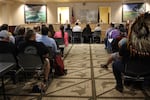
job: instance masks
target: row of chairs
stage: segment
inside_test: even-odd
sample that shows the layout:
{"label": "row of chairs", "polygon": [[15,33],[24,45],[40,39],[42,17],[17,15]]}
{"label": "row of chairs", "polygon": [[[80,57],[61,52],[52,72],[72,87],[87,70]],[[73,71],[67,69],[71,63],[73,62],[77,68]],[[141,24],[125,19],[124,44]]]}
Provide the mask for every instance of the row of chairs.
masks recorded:
{"label": "row of chairs", "polygon": [[15,85],[16,81],[16,77],[18,73],[22,71],[22,68],[18,67],[17,65],[16,58],[10,53],[0,53],[0,64],[1,62],[4,63],[14,63],[15,67],[13,69],[9,70],[7,74],[4,76],[10,75],[12,80]]}
{"label": "row of chairs", "polygon": [[[11,76],[11,80],[13,76],[13,83],[15,84],[18,80],[19,79],[26,79],[23,81],[25,81],[29,78],[33,78],[34,74],[35,75],[39,78],[37,79],[42,78],[44,77],[42,75],[44,63],[40,56],[36,54],[35,54],[19,53],[16,57],[15,59],[15,56],[13,54],[9,53],[0,53],[0,64],[1,62],[10,63],[15,63],[16,67],[14,69],[10,70],[7,76]],[[52,49],[51,47],[47,48],[49,49],[49,59],[52,64],[53,64],[53,58]],[[54,69],[53,65],[51,68],[51,72],[49,76],[51,76],[48,78],[53,79],[55,70]],[[21,78],[24,77],[26,78]]]}
{"label": "row of chairs", "polygon": [[[70,32],[67,31],[71,39],[71,42],[74,43],[83,43],[84,39],[83,37],[84,37],[82,33],[83,32],[74,32],[68,31]],[[101,41],[101,31],[96,31],[92,33],[91,33],[89,37],[89,34],[86,34],[86,37],[91,38],[92,42],[95,43],[100,43]],[[89,41],[90,43],[90,38]]]}
{"label": "row of chairs", "polygon": [[[10,71],[16,72],[18,73],[15,73],[15,75],[17,78],[17,75],[19,72],[23,72],[25,76],[25,80],[27,78],[27,74],[25,73],[32,73],[36,71],[37,70],[41,70],[41,69],[43,66],[43,62],[40,57],[39,55],[32,54],[28,54],[22,53],[18,54],[17,59],[19,61],[16,61],[16,58],[10,53],[4,53],[2,54],[1,52],[0,57],[0,62],[16,63],[16,67],[12,70]],[[15,78],[14,80],[16,80]]]}

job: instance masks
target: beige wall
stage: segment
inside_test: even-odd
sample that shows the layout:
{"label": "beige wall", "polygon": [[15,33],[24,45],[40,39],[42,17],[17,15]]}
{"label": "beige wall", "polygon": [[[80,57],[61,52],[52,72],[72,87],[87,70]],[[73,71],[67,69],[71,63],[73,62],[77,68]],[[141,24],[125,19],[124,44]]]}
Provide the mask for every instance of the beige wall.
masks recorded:
{"label": "beige wall", "polygon": [[122,2],[118,3],[112,4],[113,7],[111,7],[111,21],[110,19],[111,22],[120,23],[122,22]]}
{"label": "beige wall", "polygon": [[47,4],[47,22],[53,24],[57,22],[57,9],[56,4],[52,4],[51,3]]}
{"label": "beige wall", "polygon": [[[6,23],[9,24],[9,18],[10,8],[8,4],[1,4],[0,9],[0,20],[1,18],[0,22],[2,23]],[[7,10],[7,14],[6,12]]]}
{"label": "beige wall", "polygon": [[15,25],[24,24],[24,5],[22,4],[15,4],[17,5],[13,5],[13,9],[12,10],[11,9],[12,13],[10,13],[11,19],[10,17],[11,22],[10,20],[10,25]]}
{"label": "beige wall", "polygon": [[[76,20],[78,17],[77,13],[78,15],[79,10],[84,9],[93,9],[98,10],[99,7],[107,6],[108,8],[110,5],[111,9],[111,13],[110,17],[111,16],[110,20],[111,22],[122,23],[122,2],[115,2],[111,3],[85,3],[85,5],[82,4],[84,3],[57,3],[59,4],[55,3],[48,3],[47,6],[47,23],[49,23],[53,24],[57,23],[57,7],[63,7],[67,6],[71,8],[73,7],[74,9],[74,15],[76,16]],[[15,25],[24,24],[24,8],[23,4],[15,3],[16,4],[12,3],[14,4],[8,3],[10,4],[0,4],[0,24],[6,23],[10,25]],[[146,9],[149,10],[150,8],[150,0],[147,0],[148,3],[146,3]],[[71,16],[71,9],[70,11],[70,18]],[[139,0],[138,1],[139,3]]]}
{"label": "beige wall", "polygon": [[150,11],[150,0],[147,0],[146,5],[146,10],[149,11]]}

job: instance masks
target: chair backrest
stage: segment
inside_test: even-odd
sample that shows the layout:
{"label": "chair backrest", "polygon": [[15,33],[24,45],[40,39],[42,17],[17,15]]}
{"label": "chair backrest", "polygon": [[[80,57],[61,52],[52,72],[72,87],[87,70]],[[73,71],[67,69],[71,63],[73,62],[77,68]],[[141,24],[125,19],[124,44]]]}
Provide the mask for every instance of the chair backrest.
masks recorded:
{"label": "chair backrest", "polygon": [[60,48],[64,48],[65,46],[64,38],[54,38],[56,42],[59,47]]}
{"label": "chair backrest", "polygon": [[93,36],[95,36],[100,37],[101,33],[101,31],[94,31]]}
{"label": "chair backrest", "polygon": [[11,62],[16,63],[16,60],[13,54],[9,53],[0,53],[0,62]]}
{"label": "chair backrest", "polygon": [[42,67],[43,66],[43,62],[40,56],[39,55],[31,54],[19,53],[18,56],[18,62],[19,66],[20,66],[25,70],[29,70],[33,71],[34,69],[38,69]]}
{"label": "chair backrest", "polygon": [[66,31],[71,38],[72,36],[72,31],[70,30],[66,30]]}
{"label": "chair backrest", "polygon": [[64,38],[54,38],[58,45],[64,45]]}
{"label": "chair backrest", "polygon": [[49,51],[49,59],[53,59],[54,55],[55,55],[52,49],[52,47],[47,47]]}
{"label": "chair backrest", "polygon": [[74,37],[72,38],[81,38],[82,36],[82,32],[73,32],[72,36]]}
{"label": "chair backrest", "polygon": [[132,58],[128,61],[130,62],[127,62],[126,66],[125,64],[125,74],[133,76],[140,76],[138,77],[143,76],[145,76],[150,75],[150,60],[147,56],[147,58],[138,57],[134,57],[136,58]]}

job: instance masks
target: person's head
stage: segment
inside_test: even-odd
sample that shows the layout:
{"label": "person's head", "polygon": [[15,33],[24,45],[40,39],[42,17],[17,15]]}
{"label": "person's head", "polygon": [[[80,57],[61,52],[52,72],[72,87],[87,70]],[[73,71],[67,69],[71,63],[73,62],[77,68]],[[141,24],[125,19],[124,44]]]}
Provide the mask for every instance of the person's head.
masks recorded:
{"label": "person's head", "polygon": [[127,45],[127,38],[122,38],[118,43],[118,47],[120,48]]}
{"label": "person's head", "polygon": [[35,32],[40,32],[41,28],[40,29],[40,25],[35,25],[33,28]]}
{"label": "person's head", "polygon": [[50,25],[48,26],[50,31],[54,31],[54,28],[52,24],[48,24]]}
{"label": "person's head", "polygon": [[126,30],[123,24],[120,24],[119,27],[120,32],[126,32]]}
{"label": "person's head", "polygon": [[91,26],[89,24],[85,24],[87,25],[85,26],[89,28]]}
{"label": "person's head", "polygon": [[31,29],[28,29],[26,33],[25,38],[26,41],[31,41],[29,40],[34,41],[36,40],[36,36],[35,32]]}
{"label": "person's head", "polygon": [[69,22],[70,21],[66,20],[65,24],[68,24]]}
{"label": "person's head", "polygon": [[21,25],[17,25],[14,30],[13,34],[18,35],[19,27],[20,29]]}
{"label": "person's head", "polygon": [[25,35],[25,27],[20,27],[18,30],[18,35]]}
{"label": "person's head", "polygon": [[114,28],[115,26],[115,24],[111,23],[110,26]]}
{"label": "person's head", "polygon": [[8,32],[6,31],[1,31],[0,34],[0,41],[9,41],[9,36],[10,36]]}
{"label": "person's head", "polygon": [[62,25],[60,25],[60,30],[64,30],[64,26]]}
{"label": "person's head", "polygon": [[54,28],[52,24],[49,24],[48,28],[49,26],[49,30],[52,38],[54,36],[55,32]]}
{"label": "person's head", "polygon": [[48,35],[49,30],[48,27],[44,26],[43,25],[41,32],[42,35]]}
{"label": "person's head", "polygon": [[77,23],[76,21],[75,25],[79,25],[78,21]]}
{"label": "person's head", "polygon": [[67,24],[67,28],[71,28],[70,24]]}
{"label": "person's head", "polygon": [[100,25],[98,22],[97,26],[99,27]]}
{"label": "person's head", "polygon": [[3,24],[1,27],[1,31],[4,30],[8,30],[8,24]]}
{"label": "person's head", "polygon": [[121,27],[121,28],[125,26],[122,24],[120,24],[119,27]]}

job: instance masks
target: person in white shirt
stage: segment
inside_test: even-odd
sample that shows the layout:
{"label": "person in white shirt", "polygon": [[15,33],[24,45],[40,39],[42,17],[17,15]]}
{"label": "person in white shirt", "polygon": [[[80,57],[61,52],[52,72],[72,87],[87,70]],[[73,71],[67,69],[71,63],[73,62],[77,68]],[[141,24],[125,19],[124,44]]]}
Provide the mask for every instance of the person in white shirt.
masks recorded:
{"label": "person in white shirt", "polygon": [[101,28],[99,23],[98,23],[94,30],[95,31],[101,31]]}
{"label": "person in white shirt", "polygon": [[9,35],[9,41],[15,44],[15,39],[11,32],[9,32],[9,28],[8,24],[3,24],[0,28],[0,32],[4,33],[8,33]]}
{"label": "person in white shirt", "polygon": [[79,23],[76,23],[72,30],[74,32],[82,32],[82,30],[80,26],[79,27]]}

